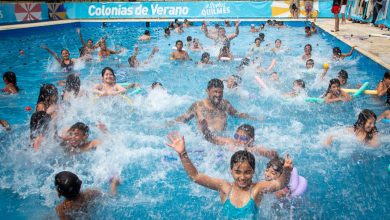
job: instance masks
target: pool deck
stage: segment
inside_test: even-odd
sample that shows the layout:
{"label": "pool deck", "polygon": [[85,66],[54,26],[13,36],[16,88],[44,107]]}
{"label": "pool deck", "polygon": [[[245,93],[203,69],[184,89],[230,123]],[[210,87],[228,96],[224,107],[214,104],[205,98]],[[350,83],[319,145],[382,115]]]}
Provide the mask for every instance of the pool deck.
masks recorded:
{"label": "pool deck", "polygon": [[[390,70],[390,32],[386,29],[381,30],[376,27],[371,27],[366,24],[352,23],[348,20],[346,25],[340,25],[340,32],[331,32],[334,26],[334,19],[317,19],[316,24],[321,28],[342,41],[351,46],[357,46],[356,50],[375,61],[389,70]],[[172,21],[172,19],[134,19],[130,20],[126,19],[110,19],[106,20],[69,20],[51,21],[25,24],[7,25],[0,26],[0,30],[7,30],[32,27],[44,26],[86,21],[91,22],[145,22]],[[268,19],[241,19],[241,21],[253,21],[255,20],[264,21]],[[295,19],[289,21],[304,21],[304,19]],[[190,19],[194,21],[203,21],[203,19]],[[220,20],[222,19],[208,19],[208,21]],[[388,37],[383,37],[383,34],[387,34]],[[285,19],[276,19],[279,20],[287,20]]]}
{"label": "pool deck", "polygon": [[[334,19],[317,19],[316,25],[347,44],[351,46],[357,46],[356,50],[375,61],[389,70],[390,70],[390,31],[386,28],[382,30],[377,27],[371,27],[367,24],[353,23],[351,21],[347,21],[347,24],[341,25],[340,23],[340,31],[336,32],[331,32],[334,28]],[[387,34],[387,37],[379,36],[379,35]],[[345,53],[349,51],[343,51]],[[353,35],[351,38],[351,34]]]}

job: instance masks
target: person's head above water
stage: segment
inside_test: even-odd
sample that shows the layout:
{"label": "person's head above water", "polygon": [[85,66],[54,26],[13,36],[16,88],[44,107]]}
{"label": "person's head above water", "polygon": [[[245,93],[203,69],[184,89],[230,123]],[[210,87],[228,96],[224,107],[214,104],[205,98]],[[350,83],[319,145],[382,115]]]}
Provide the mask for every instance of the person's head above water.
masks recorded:
{"label": "person's head above water", "polygon": [[204,52],[201,56],[201,63],[208,63],[210,59],[210,54],[208,52]]}
{"label": "person's head above water", "polygon": [[384,74],[382,81],[389,83],[390,83],[390,71],[386,71]]}
{"label": "person's head above water", "polygon": [[283,42],[279,39],[276,39],[275,42],[275,46],[276,48],[280,48],[282,43]]}
{"label": "person's head above water", "polygon": [[339,95],[340,91],[340,83],[339,79],[335,78],[330,80],[328,88],[326,92],[325,96],[329,93],[331,93],[335,95]]}
{"label": "person's head above water", "polygon": [[306,44],[304,48],[305,55],[306,54],[311,54],[312,50],[312,45],[310,44]]}
{"label": "person's head above water", "polygon": [[169,27],[165,28],[164,31],[165,35],[170,35],[170,31]]}
{"label": "person's head above water", "polygon": [[307,69],[311,69],[314,68],[314,60],[312,59],[308,59],[306,62],[306,67]]}
{"label": "person's head above water", "polygon": [[104,67],[101,73],[103,81],[103,83],[111,84],[115,84],[116,82],[116,77],[113,69],[109,67],[105,67],[105,69]]}
{"label": "person's head above water", "polygon": [[337,57],[340,57],[342,53],[340,48],[338,47],[334,47],[333,50],[333,55]]}
{"label": "person's head above water", "polygon": [[221,27],[219,28],[218,29],[218,36],[225,37],[226,36],[226,32],[225,28]]}
{"label": "person's head above water", "polygon": [[261,41],[264,41],[265,39],[265,34],[263,33],[259,33],[259,37]]}
{"label": "person's head above water", "polygon": [[51,119],[50,115],[48,114],[44,111],[39,111],[32,114],[30,120],[30,138],[33,139],[37,137],[38,135],[43,134],[45,133],[48,127],[48,125]]}
{"label": "person's head above water", "polygon": [[208,98],[213,105],[216,106],[222,101],[223,97],[223,91],[224,87],[223,83],[220,79],[216,79],[216,78],[209,81],[208,84],[207,88]]}
{"label": "person's head above water", "polygon": [[57,102],[58,100],[58,91],[56,87],[52,84],[43,84],[40,88],[40,92],[39,94],[37,103],[43,102],[47,102],[47,104],[53,104]]}
{"label": "person's head above water", "polygon": [[227,83],[227,88],[231,89],[234,88],[235,88],[241,83],[242,79],[239,75],[232,75],[228,78]]}
{"label": "person's head above water", "polygon": [[256,46],[260,46],[260,45],[262,41],[262,39],[260,39],[259,37],[254,39],[256,40],[254,42]]}
{"label": "person's head above water", "polygon": [[16,73],[15,75],[15,73],[11,71],[8,71],[3,74],[3,80],[5,84],[9,84],[10,83],[14,85],[17,91],[19,91],[19,89],[17,85]]}
{"label": "person's head above water", "polygon": [[56,174],[54,183],[59,197],[63,196],[67,199],[71,200],[76,198],[79,195],[82,183],[82,182],[78,177],[78,176],[71,172],[67,171],[63,171]]}
{"label": "person's head above water", "polygon": [[64,89],[64,91],[69,92],[73,92],[74,95],[78,95],[78,94],[80,90],[80,79],[77,75],[73,74],[69,74],[71,75],[68,75]]}
{"label": "person's head above water", "polygon": [[305,26],[305,31],[306,35],[311,35],[311,28],[309,26]]}
{"label": "person's head above water", "polygon": [[340,85],[345,85],[347,83],[348,77],[348,72],[344,70],[340,70],[338,74],[338,78],[340,82]]}
{"label": "person's head above water", "polygon": [[234,135],[234,139],[242,145],[246,145],[249,147],[251,147],[254,141],[255,135],[255,128],[252,126],[248,124],[242,124],[237,128],[235,133]]}
{"label": "person's head above water", "polygon": [[264,174],[265,178],[265,180],[269,181],[277,179],[283,172],[284,160],[278,157],[275,157],[269,161],[266,166],[266,169]]}
{"label": "person's head above water", "polygon": [[61,55],[64,60],[68,60],[70,58],[70,54],[68,50],[66,49],[62,49],[61,51]]}
{"label": "person's head above water", "polygon": [[187,43],[191,43],[192,41],[192,37],[191,36],[187,36],[186,41],[187,39]]}
{"label": "person's head above water", "polygon": [[299,91],[303,89],[305,89],[305,83],[302,79],[298,79],[294,81],[293,84],[293,90],[295,91]]}
{"label": "person's head above water", "polygon": [[183,42],[181,40],[177,40],[175,44],[178,51],[181,51],[183,47]]}
{"label": "person's head above water", "polygon": [[67,130],[67,136],[65,141],[67,146],[69,147],[76,148],[83,146],[87,140],[89,135],[89,127],[85,124],[81,122],[78,122],[74,124]]}
{"label": "person's head above water", "polygon": [[163,87],[162,83],[158,82],[153,82],[151,86],[151,89],[162,88],[163,88]]}
{"label": "person's head above water", "polygon": [[144,35],[150,36],[150,31],[149,30],[145,30],[144,33]]}
{"label": "person's head above water", "polygon": [[357,132],[360,130],[362,130],[367,133],[364,139],[364,142],[371,140],[378,131],[375,124],[377,119],[377,118],[376,114],[372,111],[368,109],[364,109],[359,113],[358,118],[354,125],[354,131]]}
{"label": "person's head above water", "polygon": [[253,175],[255,170],[255,157],[250,152],[243,150],[241,150],[234,153],[231,158],[230,163],[231,174],[232,174],[234,180],[234,184],[235,184],[240,188],[246,188],[251,186],[252,182]]}

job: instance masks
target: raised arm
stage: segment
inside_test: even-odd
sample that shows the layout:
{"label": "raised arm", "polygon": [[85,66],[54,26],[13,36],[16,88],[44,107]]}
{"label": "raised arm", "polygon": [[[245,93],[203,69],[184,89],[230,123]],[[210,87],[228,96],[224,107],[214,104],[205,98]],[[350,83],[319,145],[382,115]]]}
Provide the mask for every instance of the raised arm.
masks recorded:
{"label": "raised arm", "polygon": [[378,119],[376,120],[379,121],[380,121],[385,118],[388,119],[386,118],[390,118],[390,110],[387,110],[385,111],[379,115]]}
{"label": "raised arm", "polygon": [[256,194],[255,193],[255,198],[262,195],[263,193],[274,192],[284,188],[288,183],[290,178],[291,172],[293,168],[293,162],[290,158],[288,154],[287,154],[284,160],[283,172],[282,173],[276,180],[268,181],[263,181],[256,183],[253,190]]}
{"label": "raised arm", "polygon": [[204,21],[204,30],[205,36],[211,39],[216,40],[217,38],[217,36],[211,35],[208,30],[207,25]]}
{"label": "raised arm", "polygon": [[197,103],[193,103],[195,104],[192,104],[190,108],[188,109],[186,113],[180,116],[175,119],[176,122],[180,122],[185,123],[191,120],[195,115],[195,109],[196,109],[198,104]]}
{"label": "raised arm", "polygon": [[80,39],[80,41],[85,48],[86,45],[82,37],[82,35],[79,27],[78,29],[77,27],[76,32],[77,32]]}
{"label": "raised arm", "polygon": [[272,61],[270,65],[267,69],[267,71],[270,71],[275,67],[276,63],[276,59],[272,59]]}
{"label": "raised arm", "polygon": [[219,145],[232,145],[234,144],[234,140],[233,139],[220,136],[218,136],[214,133],[209,130],[207,122],[204,118],[199,124],[202,132],[206,140],[214,144]]}
{"label": "raised arm", "polygon": [[343,57],[346,57],[351,56],[354,50],[354,48],[357,46],[352,46],[352,47],[349,53],[345,54],[342,54]]}
{"label": "raised arm", "polygon": [[191,161],[186,151],[184,138],[183,136],[179,136],[178,132],[173,132],[175,133],[169,133],[167,137],[168,138],[168,142],[166,145],[174,149],[178,154],[185,170],[191,180],[198,184],[216,191],[222,191],[223,187],[227,188],[225,187],[230,184],[229,183],[222,179],[214,178],[204,174],[198,172],[196,168]]}
{"label": "raised arm", "polygon": [[239,27],[240,21],[236,21],[235,24],[235,33],[231,34],[233,35],[228,36],[228,39],[231,40],[238,36],[239,34]]}
{"label": "raised arm", "polygon": [[49,52],[52,56],[54,56],[56,60],[60,63],[62,62],[62,59],[58,57],[58,55],[53,51],[49,48],[48,47],[47,45],[43,44],[40,46],[43,50],[44,49]]}

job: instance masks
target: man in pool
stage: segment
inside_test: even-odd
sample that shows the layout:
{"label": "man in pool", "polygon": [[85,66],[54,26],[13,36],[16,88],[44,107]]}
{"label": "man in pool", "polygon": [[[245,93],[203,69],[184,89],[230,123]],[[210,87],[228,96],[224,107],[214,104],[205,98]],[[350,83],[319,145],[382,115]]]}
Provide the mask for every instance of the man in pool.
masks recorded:
{"label": "man in pool", "polygon": [[204,30],[206,37],[207,37],[214,40],[216,44],[220,46],[225,46],[223,45],[230,47],[230,41],[235,38],[239,35],[239,26],[240,22],[236,20],[235,25],[235,33],[232,34],[228,36],[226,36],[226,31],[224,28],[220,27],[218,30],[217,35],[213,35],[209,34],[207,27],[207,25],[206,24]]}
{"label": "man in pool", "polygon": [[223,99],[223,91],[224,87],[223,82],[219,79],[213,79],[208,82],[207,92],[208,98],[193,103],[186,113],[182,115],[175,119],[176,122],[186,122],[190,121],[194,117],[196,117],[199,123],[204,119],[206,120],[210,130],[213,132],[216,131],[222,131],[225,129],[227,121],[227,116],[229,115],[241,118],[245,118],[254,120],[256,119],[244,113],[240,113],[233,107],[229,101]]}
{"label": "man in pool", "polygon": [[190,60],[190,59],[187,52],[183,50],[183,42],[181,40],[177,40],[176,43],[176,51],[173,51],[171,54],[171,55],[170,59],[173,60]]}

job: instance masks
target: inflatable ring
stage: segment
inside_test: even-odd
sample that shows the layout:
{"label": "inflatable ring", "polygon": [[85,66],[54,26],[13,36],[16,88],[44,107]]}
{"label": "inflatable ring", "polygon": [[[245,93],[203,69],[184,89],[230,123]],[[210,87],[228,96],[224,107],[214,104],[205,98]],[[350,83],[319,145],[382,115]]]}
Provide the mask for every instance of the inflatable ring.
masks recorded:
{"label": "inflatable ring", "polygon": [[296,170],[295,166],[291,172],[290,179],[288,186],[288,188],[289,188],[291,192],[297,189],[297,188],[299,184],[299,177],[297,169]]}
{"label": "inflatable ring", "polygon": [[290,193],[290,197],[296,197],[301,195],[306,191],[307,187],[307,181],[304,177],[300,176],[299,175],[299,179],[297,188],[295,190],[291,190]]}

